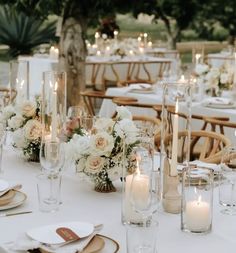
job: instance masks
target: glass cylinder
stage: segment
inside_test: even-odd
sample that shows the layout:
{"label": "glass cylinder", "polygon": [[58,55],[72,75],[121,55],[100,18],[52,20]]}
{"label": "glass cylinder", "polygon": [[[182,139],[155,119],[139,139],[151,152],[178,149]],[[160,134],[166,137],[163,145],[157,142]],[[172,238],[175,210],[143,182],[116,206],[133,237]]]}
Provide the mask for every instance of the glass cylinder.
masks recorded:
{"label": "glass cylinder", "polygon": [[191,122],[191,115],[192,89],[193,85],[190,80],[186,80],[182,77],[180,80],[174,83],[163,83],[163,96],[161,120],[162,120],[161,135],[156,138],[156,144],[161,154],[160,164],[162,179],[162,203],[165,211],[171,213],[180,213],[181,209],[181,195],[177,168],[179,163],[183,164],[184,163],[188,164],[190,157]]}
{"label": "glass cylinder", "polygon": [[11,61],[10,62],[10,88],[12,92],[11,93],[11,101],[14,100],[15,92],[16,90],[17,94],[16,99],[16,103],[22,102],[22,100],[30,99],[29,98],[29,63],[28,61],[18,60],[13,60]]}
{"label": "glass cylinder", "polygon": [[66,72],[48,71],[43,73],[43,79],[42,88],[41,109],[42,123],[44,127],[44,136],[50,136],[54,140],[59,137],[63,129],[63,126],[66,121],[67,105],[67,83]]}
{"label": "glass cylinder", "polygon": [[181,215],[181,230],[194,233],[207,233],[211,231],[212,227],[212,219],[213,201],[213,197],[214,175],[213,170],[208,168],[200,167],[192,168],[194,167],[186,167],[183,169],[182,180],[182,192]]}
{"label": "glass cylinder", "polygon": [[[128,160],[124,157],[123,176],[123,180],[122,213],[122,220],[123,224],[130,223],[138,223],[142,222],[152,215],[157,209],[158,195],[157,190],[158,192],[157,182],[154,182],[155,179],[154,174],[155,173],[153,168],[154,162],[154,143],[153,138],[147,137],[138,137],[137,139],[138,145],[132,149],[132,159]],[[125,144],[124,153],[127,154],[129,146]]]}

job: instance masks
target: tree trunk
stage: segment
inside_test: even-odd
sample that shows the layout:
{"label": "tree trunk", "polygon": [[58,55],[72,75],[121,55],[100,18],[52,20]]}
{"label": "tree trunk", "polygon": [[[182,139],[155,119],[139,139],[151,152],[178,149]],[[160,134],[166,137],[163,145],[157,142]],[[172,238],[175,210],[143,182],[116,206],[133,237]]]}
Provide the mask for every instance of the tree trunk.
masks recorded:
{"label": "tree trunk", "polygon": [[67,72],[67,107],[80,104],[80,91],[85,90],[85,71],[86,49],[85,42],[83,38],[83,34],[85,34],[86,27],[77,19],[71,17],[64,20],[62,28],[60,43],[60,52],[59,65],[59,69]]}

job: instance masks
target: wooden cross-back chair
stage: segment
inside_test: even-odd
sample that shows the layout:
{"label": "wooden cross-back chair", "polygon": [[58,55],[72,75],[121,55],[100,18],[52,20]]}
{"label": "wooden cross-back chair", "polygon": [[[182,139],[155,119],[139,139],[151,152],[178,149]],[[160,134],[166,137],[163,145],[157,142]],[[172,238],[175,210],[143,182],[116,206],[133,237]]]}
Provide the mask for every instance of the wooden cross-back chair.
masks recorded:
{"label": "wooden cross-back chair", "polygon": [[[117,96],[111,96],[104,94],[106,93],[102,91],[98,91],[86,90],[81,92],[80,93],[80,94],[82,97],[86,108],[90,115],[94,115],[95,117],[95,110],[94,106],[93,99],[109,99],[111,100]],[[119,97],[120,100],[129,101],[137,101],[137,99],[136,98],[128,97]]]}
{"label": "wooden cross-back chair", "polygon": [[135,122],[137,126],[142,132],[145,136],[153,137],[154,136],[158,134],[160,134],[161,126],[161,121],[158,119],[154,117],[147,116],[141,115],[133,115],[132,118],[134,122]]}
{"label": "wooden cross-back chair", "polygon": [[[190,161],[197,160],[210,163],[220,163],[222,155],[223,150],[228,147],[232,144],[228,138],[221,134],[209,131],[192,131],[191,134],[191,139],[190,144],[197,136],[198,141],[203,143],[201,150],[197,149],[197,143],[190,145]],[[178,162],[182,163],[186,157],[186,147],[188,132],[186,131],[182,131],[178,133]],[[173,135],[169,134],[164,139],[164,143],[166,148],[167,156],[169,151],[170,153],[171,151]],[[160,149],[161,138],[160,135],[156,135],[155,142],[156,147],[159,151]]]}
{"label": "wooden cross-back chair", "polygon": [[[148,61],[131,61],[111,62],[106,64],[106,71],[104,75],[104,79],[103,81],[105,90],[109,83],[114,83],[118,86],[124,86],[123,83],[128,81],[137,82],[146,82],[153,83],[162,78],[164,73],[165,72],[170,70],[172,61],[169,59],[162,59],[164,60]],[[109,67],[112,71],[112,73],[109,72]],[[110,77],[108,77],[108,72],[109,74]]]}
{"label": "wooden cross-back chair", "polygon": [[236,123],[230,122],[229,119],[225,118],[217,117],[219,118],[213,117],[215,118],[209,117],[203,117],[205,124],[210,126],[212,132],[218,132],[224,135],[225,133],[225,128],[229,128],[234,129],[236,130]]}
{"label": "wooden cross-back chair", "polygon": [[17,95],[17,91],[15,89],[11,89],[6,87],[0,87],[0,95],[2,98],[3,106],[9,105],[10,104],[14,102]]}

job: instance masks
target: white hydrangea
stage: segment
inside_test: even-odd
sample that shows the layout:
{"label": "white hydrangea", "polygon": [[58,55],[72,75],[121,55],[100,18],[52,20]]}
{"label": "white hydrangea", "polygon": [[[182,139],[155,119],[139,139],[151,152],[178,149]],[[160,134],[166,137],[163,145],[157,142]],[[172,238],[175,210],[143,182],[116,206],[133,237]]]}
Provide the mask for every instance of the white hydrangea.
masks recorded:
{"label": "white hydrangea", "polygon": [[106,132],[111,133],[114,125],[114,121],[112,119],[108,118],[98,118],[95,123],[94,126],[94,130],[95,128],[96,132],[103,131],[108,131]]}
{"label": "white hydrangea", "polygon": [[82,136],[75,134],[68,144],[69,144],[73,159],[76,160],[80,159],[83,156],[89,153],[89,138],[86,136]]}
{"label": "white hydrangea", "polygon": [[7,121],[8,119],[14,115],[15,115],[15,110],[13,106],[11,105],[6,106],[3,110],[2,115],[3,120]]}

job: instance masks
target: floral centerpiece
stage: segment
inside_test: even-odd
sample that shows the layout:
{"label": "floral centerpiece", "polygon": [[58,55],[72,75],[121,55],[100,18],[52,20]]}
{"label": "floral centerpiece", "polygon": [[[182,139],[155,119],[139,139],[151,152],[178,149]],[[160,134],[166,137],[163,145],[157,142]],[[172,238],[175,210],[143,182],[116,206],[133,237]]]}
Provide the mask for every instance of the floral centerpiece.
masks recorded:
{"label": "floral centerpiece", "polygon": [[[82,131],[82,134],[74,134],[73,136],[67,145],[67,152],[71,157],[75,161],[78,173],[82,174],[91,181],[95,183],[95,190],[101,192],[106,192],[115,191],[115,187],[113,186],[112,181],[122,177],[122,168],[125,157],[129,164],[128,168],[131,170],[136,166],[135,159],[132,159],[132,150],[138,142],[137,139],[138,130],[133,122],[131,113],[123,107],[117,107],[117,115],[116,119],[102,118],[97,119],[94,125],[91,136],[86,135],[86,131]],[[124,153],[124,144],[126,144],[126,148]]]}
{"label": "floral centerpiece", "polygon": [[28,161],[32,161],[39,162],[39,154],[41,141],[42,125],[40,121],[39,108],[39,102],[24,101],[22,104],[18,104],[14,107],[10,105],[4,108],[1,117],[1,122],[4,122],[7,129],[12,132],[12,136],[13,146],[16,148],[21,149],[24,155]]}
{"label": "floral centerpiece", "polygon": [[205,64],[197,64],[195,71],[196,76],[204,82],[205,86],[205,90],[208,91],[212,90],[215,92],[215,96],[220,94],[222,90],[227,90],[231,89],[233,84],[234,78],[234,71],[233,67],[228,64],[225,64],[220,67],[210,67],[209,65]]}

